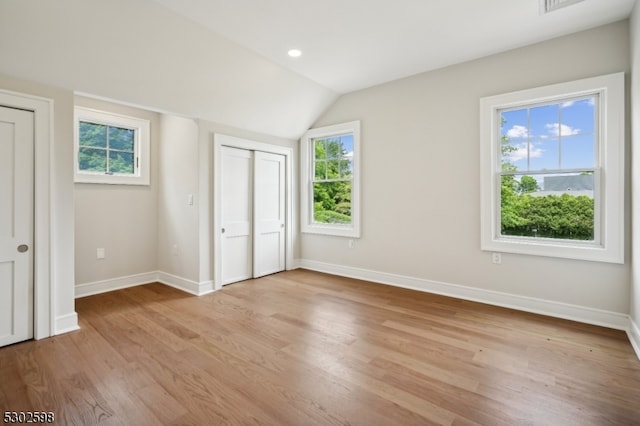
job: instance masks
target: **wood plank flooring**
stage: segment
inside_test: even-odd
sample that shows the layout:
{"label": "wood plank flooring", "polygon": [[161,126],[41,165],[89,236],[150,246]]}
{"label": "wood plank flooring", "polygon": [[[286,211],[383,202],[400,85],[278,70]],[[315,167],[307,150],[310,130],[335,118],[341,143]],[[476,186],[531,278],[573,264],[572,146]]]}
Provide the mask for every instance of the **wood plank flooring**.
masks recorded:
{"label": "wood plank flooring", "polygon": [[0,349],[0,415],[5,411],[54,411],[57,424],[157,425],[162,424],[191,425],[246,424],[293,425],[640,425],[640,364],[624,332],[303,270],[296,270],[232,285],[207,296],[195,297],[157,283],[79,299],[75,302],[82,330],[44,340],[25,342]]}

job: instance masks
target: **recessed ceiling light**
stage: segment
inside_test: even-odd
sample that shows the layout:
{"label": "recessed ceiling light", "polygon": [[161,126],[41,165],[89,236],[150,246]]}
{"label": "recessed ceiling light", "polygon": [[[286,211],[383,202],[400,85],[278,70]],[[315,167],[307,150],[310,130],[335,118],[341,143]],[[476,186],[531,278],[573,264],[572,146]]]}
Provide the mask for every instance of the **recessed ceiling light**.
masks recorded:
{"label": "recessed ceiling light", "polygon": [[298,49],[291,49],[288,51],[288,55],[293,58],[297,58],[301,56],[302,54],[302,52]]}

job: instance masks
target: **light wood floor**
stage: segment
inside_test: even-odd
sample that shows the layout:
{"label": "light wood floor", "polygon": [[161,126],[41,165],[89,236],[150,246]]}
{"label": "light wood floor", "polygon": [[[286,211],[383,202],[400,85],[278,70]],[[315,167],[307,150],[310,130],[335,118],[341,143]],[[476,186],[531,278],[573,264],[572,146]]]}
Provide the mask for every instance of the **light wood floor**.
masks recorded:
{"label": "light wood floor", "polygon": [[246,424],[302,425],[329,424],[394,425],[454,424],[459,425],[640,425],[640,364],[623,332],[302,270],[297,270],[228,286],[216,293],[198,298],[157,283],[80,299],[75,302],[82,330],[48,339],[21,343],[0,349],[0,415],[5,411],[54,411],[58,424],[189,425]]}

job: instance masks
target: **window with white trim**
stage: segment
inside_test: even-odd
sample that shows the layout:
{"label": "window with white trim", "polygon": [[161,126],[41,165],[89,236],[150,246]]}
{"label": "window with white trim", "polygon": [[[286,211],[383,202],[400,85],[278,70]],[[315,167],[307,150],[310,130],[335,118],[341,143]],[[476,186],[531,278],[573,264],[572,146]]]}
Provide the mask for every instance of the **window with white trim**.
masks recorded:
{"label": "window with white trim", "polygon": [[148,120],[84,108],[76,107],[75,112],[75,182],[85,183],[123,184],[136,185],[149,185],[150,180],[149,161],[149,140],[150,124]]}
{"label": "window with white trim", "polygon": [[301,227],[303,232],[356,238],[360,236],[360,202],[359,198],[360,172],[359,168],[360,132],[360,121],[346,123],[309,130],[301,139]]}
{"label": "window with white trim", "polygon": [[484,250],[620,263],[624,261],[624,73],[608,75],[489,97],[481,98],[481,243]]}

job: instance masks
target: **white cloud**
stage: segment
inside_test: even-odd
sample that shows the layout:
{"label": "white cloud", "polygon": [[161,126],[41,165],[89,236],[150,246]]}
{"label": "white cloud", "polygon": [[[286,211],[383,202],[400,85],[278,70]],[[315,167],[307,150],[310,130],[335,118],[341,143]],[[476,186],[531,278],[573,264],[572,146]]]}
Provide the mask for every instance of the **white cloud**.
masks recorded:
{"label": "white cloud", "polygon": [[569,136],[579,134],[580,130],[581,129],[573,128],[567,125],[556,123],[550,123],[545,125],[546,128],[551,135],[556,136]]}
{"label": "white cloud", "polygon": [[528,131],[527,127],[519,125],[514,125],[512,128],[507,131],[506,136],[510,138],[520,138],[527,137],[528,135]]}
{"label": "white cloud", "polygon": [[521,144],[515,145],[516,150],[512,151],[505,155],[510,162],[515,162],[525,160],[529,157],[530,158],[538,158],[543,156],[544,150],[540,148],[535,146],[535,144],[531,144],[530,149],[527,149],[527,143],[523,143]]}
{"label": "white cloud", "polygon": [[563,108],[567,108],[572,106],[577,102],[582,102],[586,101],[587,105],[594,106],[595,104],[595,97],[589,97],[589,98],[577,100],[571,100],[564,102],[560,105],[562,109]]}

